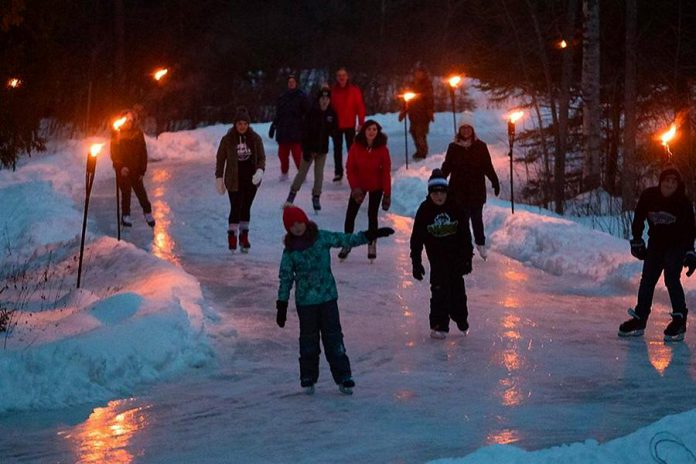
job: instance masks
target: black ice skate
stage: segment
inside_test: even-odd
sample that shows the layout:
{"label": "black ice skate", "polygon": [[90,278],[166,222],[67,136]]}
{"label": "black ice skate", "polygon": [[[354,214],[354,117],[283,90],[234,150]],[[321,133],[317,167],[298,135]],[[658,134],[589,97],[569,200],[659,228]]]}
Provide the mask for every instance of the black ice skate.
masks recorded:
{"label": "black ice skate", "polygon": [[634,337],[643,336],[646,325],[646,320],[641,318],[637,315],[633,309],[629,309],[628,313],[633,317],[620,325],[618,333],[618,336],[623,337]]}
{"label": "black ice skate", "polygon": [[343,247],[340,251],[338,255],[338,257],[341,261],[345,260],[348,256],[351,250],[351,247]]}
{"label": "black ice skate", "polygon": [[672,320],[664,331],[664,341],[668,342],[683,341],[685,335],[686,329],[686,315],[681,313],[671,313]]}
{"label": "black ice skate", "polygon": [[368,254],[367,256],[370,261],[370,262],[374,262],[377,256],[376,241],[372,241],[368,243]]}
{"label": "black ice skate", "polygon": [[312,203],[315,213],[317,213],[321,210],[320,197],[319,195],[313,195],[312,198]]}
{"label": "black ice skate", "polygon": [[344,394],[348,395],[352,395],[353,394],[353,390],[352,390],[355,386],[355,382],[351,379],[353,378],[349,378],[345,380],[340,384],[339,385],[339,391]]}

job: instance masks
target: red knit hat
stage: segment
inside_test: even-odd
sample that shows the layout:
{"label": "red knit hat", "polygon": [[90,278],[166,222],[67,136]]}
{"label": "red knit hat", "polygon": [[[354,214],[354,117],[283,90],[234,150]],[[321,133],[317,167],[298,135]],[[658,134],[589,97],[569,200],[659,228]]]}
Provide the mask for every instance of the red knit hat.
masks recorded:
{"label": "red knit hat", "polygon": [[283,213],[283,221],[285,229],[289,232],[293,224],[297,222],[307,224],[309,223],[309,219],[306,214],[303,210],[295,206],[291,206],[284,208]]}

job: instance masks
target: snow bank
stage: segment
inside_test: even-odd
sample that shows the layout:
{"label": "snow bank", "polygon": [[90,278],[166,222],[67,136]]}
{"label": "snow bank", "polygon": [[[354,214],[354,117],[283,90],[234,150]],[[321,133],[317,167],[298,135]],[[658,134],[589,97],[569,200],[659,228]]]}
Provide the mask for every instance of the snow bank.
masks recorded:
{"label": "snow bank", "polygon": [[137,385],[165,378],[187,368],[200,366],[212,357],[204,331],[203,299],[199,283],[181,269],[127,243],[89,233],[84,255],[82,290],[75,290],[83,204],[73,201],[84,196],[84,142],[68,142],[50,154],[39,156],[21,166],[17,172],[0,171],[0,238],[3,252],[0,261],[8,286],[0,295],[0,304],[12,310],[13,331],[9,334],[0,334],[0,367],[7,374],[0,377],[0,411],[58,408],[79,403],[99,401],[130,394]]}
{"label": "snow bank", "polygon": [[594,440],[564,445],[536,451],[527,451],[511,445],[496,445],[482,448],[463,458],[438,459],[430,462],[434,464],[482,464],[486,463],[505,464],[555,464],[561,462],[565,464],[625,464],[657,462],[678,463],[691,463],[696,461],[696,447],[696,429],[692,426],[696,418],[696,409],[680,414],[666,417],[629,435],[601,444]]}

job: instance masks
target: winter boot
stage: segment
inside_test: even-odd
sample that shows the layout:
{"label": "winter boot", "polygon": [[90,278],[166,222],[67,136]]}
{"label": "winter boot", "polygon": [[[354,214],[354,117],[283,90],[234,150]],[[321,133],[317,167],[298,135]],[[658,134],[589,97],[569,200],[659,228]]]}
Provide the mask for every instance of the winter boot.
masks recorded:
{"label": "winter boot", "polygon": [[339,391],[344,394],[348,395],[352,395],[353,394],[353,390],[351,390],[355,387],[355,383],[352,378],[349,378],[345,380],[340,384],[339,385]]}
{"label": "winter boot", "polygon": [[156,222],[152,214],[150,213],[145,213],[144,216],[147,223],[151,228],[154,228],[156,224]]}
{"label": "winter boot", "polygon": [[247,253],[250,247],[250,243],[248,237],[249,231],[247,230],[241,230],[240,233],[239,238],[239,242],[241,250],[239,250],[243,253]]}
{"label": "winter boot", "polygon": [[633,309],[629,309],[628,313],[633,317],[620,325],[618,333],[618,336],[623,337],[633,337],[642,336],[644,332],[646,326],[647,320],[638,316]]}
{"label": "winter boot", "polygon": [[686,329],[686,314],[678,313],[671,312],[672,320],[664,331],[664,341],[668,342],[677,341],[683,341],[685,335]]}
{"label": "winter boot", "polygon": [[237,237],[235,232],[233,231],[229,231],[227,232],[228,236],[228,248],[233,251],[237,249]]}
{"label": "winter boot", "polygon": [[430,337],[434,339],[442,340],[446,338],[447,333],[443,331],[434,330],[433,328],[430,333]]}
{"label": "winter boot", "polygon": [[374,240],[368,243],[368,253],[367,257],[371,262],[375,260],[377,256],[377,254],[376,241]]}
{"label": "winter boot", "polygon": [[352,248],[350,247],[343,247],[340,251],[338,255],[338,258],[343,261],[344,260],[346,259],[351,251]]}
{"label": "winter boot", "polygon": [[313,195],[312,198],[312,203],[314,211],[317,212],[321,210],[320,197],[319,195]]}
{"label": "winter boot", "polygon": [[132,227],[132,222],[129,214],[123,214],[121,220],[121,225],[124,227]]}
{"label": "winter boot", "polygon": [[476,247],[477,251],[482,259],[486,262],[488,254],[485,245],[478,245],[477,243]]}

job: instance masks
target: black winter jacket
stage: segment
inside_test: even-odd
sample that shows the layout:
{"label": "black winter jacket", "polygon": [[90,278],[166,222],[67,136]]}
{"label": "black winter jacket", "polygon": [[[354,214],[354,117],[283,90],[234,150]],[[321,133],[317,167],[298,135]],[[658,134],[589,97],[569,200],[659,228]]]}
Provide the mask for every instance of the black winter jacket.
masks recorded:
{"label": "black winter jacket", "polygon": [[436,269],[448,268],[453,272],[461,271],[463,262],[471,262],[473,254],[472,239],[466,218],[462,217],[459,209],[448,199],[443,206],[438,206],[429,197],[422,202],[417,211],[410,240],[410,255],[413,263],[421,263],[421,253],[424,246],[431,266],[431,270]]}
{"label": "black winter jacket", "polygon": [[328,153],[329,147],[329,138],[337,131],[337,117],[336,113],[330,105],[325,111],[321,110],[318,101],[307,114],[303,127],[302,145],[303,153],[307,155],[311,153],[324,154]]}
{"label": "black winter jacket", "polygon": [[146,173],[148,159],[146,145],[143,133],[140,129],[134,128],[134,129],[115,131],[112,132],[110,148],[112,161],[114,169],[119,173],[122,167],[127,167],[131,173],[141,177]]}
{"label": "black winter jacket", "polygon": [[299,143],[302,139],[302,127],[304,118],[308,108],[308,102],[305,93],[299,89],[293,89],[285,92],[278,98],[276,106],[276,115],[272,123],[275,129],[276,141],[279,143]]}
{"label": "black winter jacket", "polygon": [[485,176],[490,180],[494,189],[499,187],[499,181],[492,164],[491,158],[486,144],[475,138],[470,147],[465,147],[458,143],[450,143],[441,169],[445,177],[452,175],[449,182],[449,191],[455,203],[461,206],[472,206],[485,204],[486,196]]}
{"label": "black winter jacket", "polygon": [[659,186],[647,188],[641,194],[635,210],[634,218],[632,224],[632,233],[634,238],[638,239],[642,237],[645,222],[647,218],[648,226],[649,246],[662,249],[674,246],[682,247],[684,251],[692,250],[696,233],[693,208],[691,202],[684,193],[684,187],[681,182],[678,190],[669,197],[665,197],[661,194]]}

